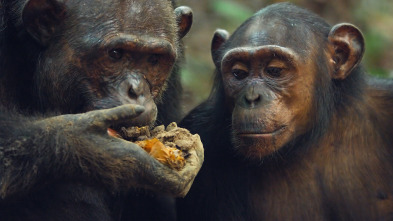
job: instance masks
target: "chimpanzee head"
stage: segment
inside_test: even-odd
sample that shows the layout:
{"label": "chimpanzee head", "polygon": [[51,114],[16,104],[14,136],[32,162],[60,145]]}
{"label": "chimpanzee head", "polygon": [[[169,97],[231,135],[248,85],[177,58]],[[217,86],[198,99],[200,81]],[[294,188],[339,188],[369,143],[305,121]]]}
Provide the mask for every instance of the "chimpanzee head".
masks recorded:
{"label": "chimpanzee head", "polygon": [[171,1],[167,0],[35,0],[29,0],[23,7],[23,24],[26,30],[42,50],[38,58],[34,80],[43,108],[68,113],[84,112],[95,109],[109,108],[124,104],[137,104],[145,106],[145,112],[133,121],[135,125],[146,125],[154,122],[157,114],[157,105],[165,88],[172,70],[180,55],[179,41],[188,31],[192,22],[192,10],[184,6],[174,9]]}
{"label": "chimpanzee head", "polygon": [[332,105],[335,99],[335,94],[342,93],[343,90],[332,91],[332,89],[344,82],[361,60],[364,50],[364,42],[361,32],[351,24],[339,24],[333,27],[329,26],[323,19],[305,10],[287,3],[283,3],[270,6],[260,11],[240,26],[231,37],[224,29],[216,31],[212,44],[212,54],[226,99],[226,104],[232,115],[232,139],[238,151],[248,157],[259,159],[272,154],[293,141],[298,137],[315,129],[326,117],[333,110]]}

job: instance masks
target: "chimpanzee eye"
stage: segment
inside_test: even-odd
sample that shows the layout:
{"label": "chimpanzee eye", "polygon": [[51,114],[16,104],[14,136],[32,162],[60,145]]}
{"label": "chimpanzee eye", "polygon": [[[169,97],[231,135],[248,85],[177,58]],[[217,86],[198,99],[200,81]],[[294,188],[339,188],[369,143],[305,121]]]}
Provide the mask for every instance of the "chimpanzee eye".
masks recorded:
{"label": "chimpanzee eye", "polygon": [[267,67],[265,71],[266,71],[267,74],[273,77],[279,77],[281,74],[282,68],[274,67]]}
{"label": "chimpanzee eye", "polygon": [[123,56],[123,50],[121,49],[112,49],[108,51],[108,55],[113,59],[116,60],[120,60]]}
{"label": "chimpanzee eye", "polygon": [[233,75],[236,79],[241,80],[247,77],[248,76],[248,72],[243,70],[237,69],[233,69],[232,72]]}

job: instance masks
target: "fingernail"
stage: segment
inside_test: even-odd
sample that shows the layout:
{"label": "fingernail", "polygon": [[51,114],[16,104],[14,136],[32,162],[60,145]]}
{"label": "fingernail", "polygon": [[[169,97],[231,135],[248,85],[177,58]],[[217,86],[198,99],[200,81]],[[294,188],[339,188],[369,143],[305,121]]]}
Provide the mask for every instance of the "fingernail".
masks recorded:
{"label": "fingernail", "polygon": [[136,106],[134,110],[135,110],[136,113],[140,113],[144,112],[145,109],[144,106]]}

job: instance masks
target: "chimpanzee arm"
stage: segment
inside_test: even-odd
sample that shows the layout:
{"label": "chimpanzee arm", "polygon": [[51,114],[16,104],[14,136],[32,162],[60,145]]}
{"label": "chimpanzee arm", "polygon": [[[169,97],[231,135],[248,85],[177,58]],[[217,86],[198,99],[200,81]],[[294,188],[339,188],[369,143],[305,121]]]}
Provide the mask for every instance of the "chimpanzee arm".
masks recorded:
{"label": "chimpanzee arm", "polygon": [[0,195],[2,199],[32,191],[37,184],[49,183],[55,180],[74,181],[90,183],[99,183],[114,191],[125,191],[132,187],[141,187],[171,194],[182,197],[188,190],[203,161],[203,149],[190,150],[191,156],[187,160],[187,165],[181,172],[174,171],[157,161],[136,145],[127,141],[109,136],[106,131],[108,127],[128,120],[136,116],[143,111],[143,108],[130,105],[125,105],[116,108],[73,115],[64,115],[38,120],[25,119],[20,117],[13,117],[3,112],[0,116]]}

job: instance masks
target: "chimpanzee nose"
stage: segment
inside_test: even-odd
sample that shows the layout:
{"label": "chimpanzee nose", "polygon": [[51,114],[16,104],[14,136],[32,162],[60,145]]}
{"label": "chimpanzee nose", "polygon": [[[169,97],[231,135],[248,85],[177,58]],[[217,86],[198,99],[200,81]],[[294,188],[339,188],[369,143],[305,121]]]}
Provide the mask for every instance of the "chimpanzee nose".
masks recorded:
{"label": "chimpanzee nose", "polygon": [[257,90],[255,90],[255,86],[252,86],[247,88],[243,97],[244,101],[245,107],[249,108],[253,108],[257,106],[261,102],[262,98],[261,94],[257,92],[259,91]]}
{"label": "chimpanzee nose", "polygon": [[238,104],[244,108],[248,109],[255,108],[259,106],[267,103],[271,101],[272,99],[271,95],[269,95],[269,93],[266,88],[262,85],[258,84],[251,84],[253,85],[249,85],[243,89],[243,94],[242,92],[238,100]]}
{"label": "chimpanzee nose", "polygon": [[261,99],[261,95],[254,90],[254,87],[252,87],[251,90],[246,91],[246,93],[244,97],[245,101],[248,105],[248,106],[253,107],[257,105]]}

